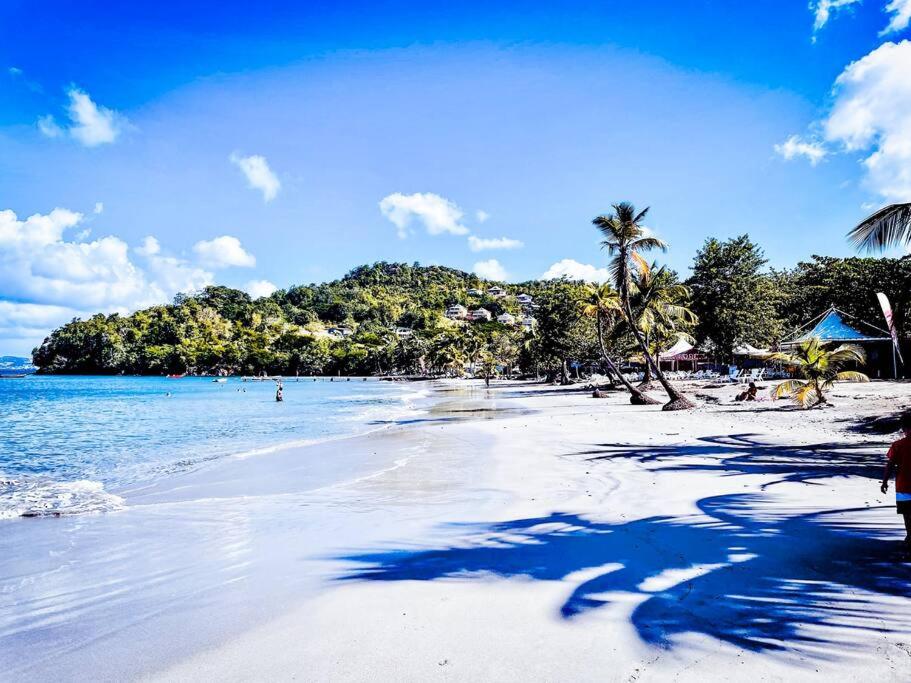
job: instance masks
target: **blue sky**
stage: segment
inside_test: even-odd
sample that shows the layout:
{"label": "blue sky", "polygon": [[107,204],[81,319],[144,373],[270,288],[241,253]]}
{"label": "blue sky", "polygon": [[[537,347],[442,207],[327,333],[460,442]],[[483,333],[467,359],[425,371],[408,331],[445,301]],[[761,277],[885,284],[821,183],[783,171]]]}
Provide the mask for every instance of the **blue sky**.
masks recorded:
{"label": "blue sky", "polygon": [[705,2],[570,2],[549,8],[534,3],[279,3],[267,10],[231,2],[112,7],[107,3],[5,2],[0,9],[0,352],[27,353],[56,323],[96,311],[126,311],[170,298],[174,292],[215,281],[263,293],[271,287],[337,278],[356,265],[381,259],[443,264],[516,280],[563,273],[599,278],[604,259],[589,220],[621,199],[652,207],[649,225],[672,245],[664,260],[684,275],[704,238],[749,232],[778,267],[818,253],[848,255],[845,232],[882,202],[911,197],[911,71],[910,0],[737,3]]}

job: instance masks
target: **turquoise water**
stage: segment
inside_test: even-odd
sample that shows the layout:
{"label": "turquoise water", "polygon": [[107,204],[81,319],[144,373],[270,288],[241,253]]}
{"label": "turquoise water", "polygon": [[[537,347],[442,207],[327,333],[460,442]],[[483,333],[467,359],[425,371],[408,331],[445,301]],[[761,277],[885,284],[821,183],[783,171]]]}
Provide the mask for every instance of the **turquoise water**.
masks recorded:
{"label": "turquoise water", "polygon": [[116,508],[122,504],[118,491],[198,468],[209,466],[226,457],[256,454],[282,445],[303,443],[362,432],[413,413],[422,394],[409,387],[378,381],[285,380],[283,403],[275,402],[275,383],[244,381],[234,377],[221,384],[205,378],[29,376],[23,379],[0,379],[0,518],[7,517],[88,512]]}

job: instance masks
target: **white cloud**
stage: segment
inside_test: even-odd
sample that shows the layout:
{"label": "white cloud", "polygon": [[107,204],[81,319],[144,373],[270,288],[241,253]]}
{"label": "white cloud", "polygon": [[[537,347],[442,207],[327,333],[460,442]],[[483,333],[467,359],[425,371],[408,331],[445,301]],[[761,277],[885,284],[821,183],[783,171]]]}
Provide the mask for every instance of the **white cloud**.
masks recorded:
{"label": "white cloud", "polygon": [[109,108],[96,104],[87,93],[74,87],[67,92],[70,99],[68,110],[68,115],[72,122],[69,132],[78,141],[85,146],[90,147],[113,143],[120,134],[124,122],[118,114]]}
{"label": "white cloud", "polygon": [[260,190],[266,202],[272,201],[277,195],[281,187],[281,183],[270,167],[265,157],[259,155],[241,156],[235,152],[229,156],[230,161],[242,171],[246,178],[250,188]]}
{"label": "white cloud", "polygon": [[[65,239],[64,233],[80,224],[85,219],[81,214],[58,208],[46,215],[36,214],[21,221],[12,210],[0,211],[0,300],[57,306],[74,309],[106,312],[131,309],[168,300],[181,289],[198,287],[211,281],[211,274],[183,262],[161,263],[152,260],[145,269],[130,261],[128,244],[115,236],[106,236],[87,243]],[[172,286],[179,279],[180,288]]]}
{"label": "white cloud", "polygon": [[198,242],[194,245],[193,250],[198,256],[203,265],[215,268],[236,266],[241,267],[253,267],[256,262],[255,257],[244,249],[237,237],[224,235],[212,239]]}
{"label": "white cloud", "polygon": [[277,290],[277,287],[271,282],[267,280],[251,280],[244,287],[245,291],[254,299],[268,296]]}
{"label": "white cloud", "polygon": [[[28,353],[53,328],[75,317],[84,318],[97,312],[126,314],[137,309],[170,301],[177,292],[194,292],[212,283],[215,277],[208,266],[215,267],[238,265],[251,266],[256,262],[235,237],[225,236],[197,243],[193,250],[199,257],[198,263],[165,254],[159,241],[150,235],[132,250],[122,239],[109,235],[90,242],[79,241],[86,218],[82,214],[58,207],[47,214],[37,214],[21,219],[11,210],[0,211],[0,352]],[[248,290],[256,296],[264,295],[271,284],[265,281],[248,282]]]}
{"label": "white cloud", "polygon": [[56,138],[62,136],[65,132],[56,122],[52,115],[46,115],[39,118],[37,122],[37,125],[40,132],[47,137],[52,138]]}
{"label": "white cloud", "polygon": [[548,269],[541,277],[545,280],[566,278],[570,280],[577,280],[601,283],[610,280],[610,272],[605,268],[598,268],[592,265],[581,263],[572,259],[564,259],[551,265]]}
{"label": "white cloud", "polygon": [[506,237],[496,238],[480,238],[473,235],[468,237],[469,247],[471,251],[476,252],[487,250],[505,250],[522,248],[524,244],[522,241]]}
{"label": "white cloud", "polygon": [[473,271],[480,277],[489,280],[500,281],[504,281],[508,279],[508,274],[502,265],[495,259],[490,259],[485,261],[481,261],[474,264]]}
{"label": "white cloud", "polygon": [[774,151],[785,159],[790,160],[799,157],[805,157],[813,167],[827,156],[828,152],[823,144],[817,141],[808,141],[797,135],[791,135],[784,143],[774,145]]}
{"label": "white cloud", "polygon": [[135,251],[139,254],[147,257],[156,255],[160,253],[160,243],[153,235],[145,237],[141,246],[136,248]]}
{"label": "white cloud", "polygon": [[69,102],[67,106],[67,115],[70,121],[69,127],[65,128],[58,124],[54,117],[49,114],[39,118],[37,124],[41,133],[48,137],[55,138],[60,137],[67,133],[76,140],[86,147],[93,147],[114,142],[128,124],[127,120],[121,115],[113,110],[95,103],[86,92],[74,86],[67,91]]}
{"label": "white cloud", "polygon": [[96,202],[94,206],[93,211],[94,214],[98,215],[102,214],[104,210],[104,206],[103,202]]}
{"label": "white cloud", "polygon": [[863,162],[866,172],[866,181],[869,187],[888,200],[907,201],[911,198],[911,77],[911,42],[905,40],[898,43],[887,42],[847,67],[837,79],[833,90],[834,103],[829,115],[823,122],[823,130],[828,141],[842,144],[846,151],[860,151],[868,154]]}
{"label": "white cloud", "polygon": [[409,195],[394,193],[383,198],[379,203],[379,207],[384,216],[397,227],[398,236],[404,240],[410,232],[409,228],[413,221],[418,221],[423,224],[428,234],[435,235],[445,233],[464,235],[469,231],[460,222],[464,214],[456,204],[436,194],[430,193],[416,193]]}
{"label": "white cloud", "polygon": [[828,22],[834,13],[842,9],[858,3],[862,0],[818,0],[814,3],[810,3],[810,8],[814,13],[814,24],[813,29],[814,33],[823,28]]}
{"label": "white cloud", "polygon": [[487,221],[490,217],[489,213],[483,210],[478,210],[476,213],[476,219],[479,223],[483,223]]}
{"label": "white cloud", "polygon": [[890,21],[886,28],[881,31],[880,36],[904,30],[908,27],[911,22],[911,0],[892,0],[885,6],[885,11],[891,14]]}

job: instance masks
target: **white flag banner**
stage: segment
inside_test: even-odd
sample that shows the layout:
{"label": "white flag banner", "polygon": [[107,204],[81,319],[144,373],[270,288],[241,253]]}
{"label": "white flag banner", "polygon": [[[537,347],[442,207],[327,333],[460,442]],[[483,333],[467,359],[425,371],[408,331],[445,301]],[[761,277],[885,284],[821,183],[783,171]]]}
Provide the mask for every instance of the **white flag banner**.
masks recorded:
{"label": "white flag banner", "polygon": [[894,347],[899,360],[903,363],[899,343],[898,334],[893,322],[893,315],[891,305],[885,293],[879,292],[877,296],[879,302],[885,318],[890,335],[891,335]]}

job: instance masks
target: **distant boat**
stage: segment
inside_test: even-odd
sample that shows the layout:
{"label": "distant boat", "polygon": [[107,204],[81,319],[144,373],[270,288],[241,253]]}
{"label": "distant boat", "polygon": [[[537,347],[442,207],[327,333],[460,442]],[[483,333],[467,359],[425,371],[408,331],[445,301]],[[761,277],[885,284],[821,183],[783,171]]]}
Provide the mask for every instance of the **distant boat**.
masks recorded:
{"label": "distant boat", "polygon": [[27,374],[0,374],[0,379],[19,379],[27,377]]}
{"label": "distant boat", "polygon": [[213,383],[225,383],[228,381],[227,378],[217,378],[212,380]]}
{"label": "distant boat", "polygon": [[169,379],[180,379],[184,378],[186,375],[185,373],[183,374],[171,374],[167,375],[168,380]]}

